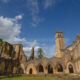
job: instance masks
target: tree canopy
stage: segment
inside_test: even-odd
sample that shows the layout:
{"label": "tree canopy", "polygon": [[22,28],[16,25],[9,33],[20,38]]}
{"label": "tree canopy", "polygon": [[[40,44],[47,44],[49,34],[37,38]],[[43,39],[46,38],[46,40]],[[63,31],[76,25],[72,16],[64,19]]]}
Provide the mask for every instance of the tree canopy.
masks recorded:
{"label": "tree canopy", "polygon": [[42,58],[44,54],[43,50],[41,49],[43,48],[39,48],[37,54],[38,52],[38,58]]}
{"label": "tree canopy", "polygon": [[0,37],[0,46],[2,46],[2,43],[3,41]]}

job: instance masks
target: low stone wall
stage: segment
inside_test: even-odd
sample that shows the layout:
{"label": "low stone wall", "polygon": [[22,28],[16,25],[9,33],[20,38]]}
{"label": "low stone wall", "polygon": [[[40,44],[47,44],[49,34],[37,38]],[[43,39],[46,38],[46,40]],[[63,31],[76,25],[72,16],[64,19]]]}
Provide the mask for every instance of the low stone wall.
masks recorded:
{"label": "low stone wall", "polygon": [[56,77],[55,80],[80,80],[80,77],[66,77],[62,78]]}

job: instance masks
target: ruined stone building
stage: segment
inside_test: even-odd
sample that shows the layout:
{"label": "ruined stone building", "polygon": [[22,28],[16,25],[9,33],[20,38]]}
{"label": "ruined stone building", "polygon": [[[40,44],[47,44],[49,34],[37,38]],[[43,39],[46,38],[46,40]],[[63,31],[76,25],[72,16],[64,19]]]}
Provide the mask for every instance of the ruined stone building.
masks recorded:
{"label": "ruined stone building", "polygon": [[71,45],[67,47],[65,47],[64,39],[63,34],[61,31],[57,31],[55,34],[56,49],[55,52],[56,56],[52,56],[51,58],[47,58],[45,57],[41,59],[35,59],[35,58],[32,60],[27,62],[25,70],[26,74],[53,74],[68,73],[80,73],[80,34],[77,34],[75,42],[74,40]]}
{"label": "ruined stone building", "polygon": [[26,57],[23,51],[23,48],[21,44],[16,44],[12,45],[6,42],[3,42],[2,46],[0,48],[0,74],[10,74],[8,73],[19,74],[23,73],[26,74],[53,74],[68,73],[80,73],[80,34],[77,34],[76,36],[76,40],[72,42],[72,44],[70,46],[66,47],[65,46],[63,34],[61,31],[57,31],[55,34],[56,48],[55,52],[56,56],[52,56],[51,58],[44,57],[40,59],[34,57],[34,48],[32,48],[31,55],[31,60],[27,61]]}
{"label": "ruined stone building", "polygon": [[[23,64],[25,64],[27,60],[26,60],[26,56],[24,55],[24,52],[23,52],[23,46],[21,44],[13,44],[13,45],[9,44],[8,42],[2,42],[2,45],[0,46],[0,75],[8,75],[8,74],[22,74],[22,73],[25,73],[25,69]],[[24,63],[22,64],[22,63]]]}

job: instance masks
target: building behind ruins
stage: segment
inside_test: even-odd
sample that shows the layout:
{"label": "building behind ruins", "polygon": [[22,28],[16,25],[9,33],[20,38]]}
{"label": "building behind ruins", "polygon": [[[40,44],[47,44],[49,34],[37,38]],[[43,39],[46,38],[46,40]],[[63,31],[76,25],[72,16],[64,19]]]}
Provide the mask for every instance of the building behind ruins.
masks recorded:
{"label": "building behind ruins", "polygon": [[44,57],[40,59],[34,57],[34,48],[32,48],[31,55],[31,60],[27,61],[27,59],[23,51],[23,48],[21,44],[16,44],[12,45],[6,42],[3,42],[2,46],[0,46],[0,74],[10,74],[8,73],[17,74],[23,74],[21,73],[28,74],[53,74],[68,73],[80,73],[80,34],[77,34],[76,36],[76,40],[72,42],[73,43],[69,46],[65,47],[65,44],[63,34],[62,32],[58,30],[55,34],[56,49],[55,52],[56,56],[51,56],[53,57],[49,58]]}

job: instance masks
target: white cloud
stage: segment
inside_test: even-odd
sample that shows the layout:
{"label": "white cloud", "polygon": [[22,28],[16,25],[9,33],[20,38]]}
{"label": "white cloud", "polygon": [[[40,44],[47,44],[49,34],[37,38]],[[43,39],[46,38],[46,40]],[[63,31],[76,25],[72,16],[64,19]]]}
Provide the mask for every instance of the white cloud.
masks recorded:
{"label": "white cloud", "polygon": [[[39,42],[35,41],[31,42],[28,42],[27,47],[26,46],[23,48],[28,57],[31,55],[31,51],[32,47],[34,47],[35,53],[35,57],[37,57],[37,52],[38,48],[42,48],[43,52],[44,52],[44,56],[48,57],[49,58],[55,56],[55,51],[56,45],[55,44],[51,45],[45,44],[45,42],[43,46],[43,42],[41,45]],[[31,45],[34,44],[34,46]]]}
{"label": "white cloud", "polygon": [[35,48],[36,51],[38,47],[38,44],[36,40],[35,40],[31,42],[28,41],[24,38],[20,38],[21,30],[21,24],[17,22],[23,18],[23,16],[21,15],[19,15],[13,18],[11,18],[0,16],[0,38],[1,38],[5,41],[9,42],[10,43],[15,43],[13,44],[18,43],[16,44],[21,43],[24,45],[27,45],[23,48],[25,53],[26,54],[28,55],[29,54],[32,47],[36,47]]}
{"label": "white cloud", "polygon": [[21,19],[23,18],[21,14],[15,17],[16,20]]}
{"label": "white cloud", "polygon": [[[39,0],[27,0],[27,7],[30,12],[30,14],[32,18],[32,22],[31,23],[33,27],[37,27],[40,23],[44,21],[44,18],[40,16],[40,10],[41,12],[40,7],[42,7],[44,9],[48,9],[48,8],[56,5],[54,4],[63,0],[41,0],[41,3],[39,3]],[[43,6],[42,4],[43,2]]]}
{"label": "white cloud", "polygon": [[25,44],[27,45],[25,47],[24,45],[23,51],[24,49],[25,54],[27,54],[28,58],[30,56],[32,47],[34,47],[35,52],[35,56],[38,54],[36,53],[39,47],[39,45],[37,41],[35,39],[33,42],[28,42],[27,40]]}
{"label": "white cloud", "polygon": [[[9,42],[10,43],[22,43],[24,45],[24,49],[23,47],[25,54],[29,56],[31,52],[32,47],[36,48],[35,49],[35,56],[37,56],[37,51],[39,47],[40,49],[40,46],[43,50],[45,54],[45,56],[50,57],[54,56],[55,50],[55,45],[54,44],[50,46],[49,44],[49,46],[46,44],[45,43],[47,39],[43,40],[42,40],[41,44],[42,43],[41,45],[40,42],[38,42],[35,40],[31,42],[26,40],[25,38],[21,38],[20,36],[21,32],[21,25],[18,21],[22,19],[24,17],[21,15],[19,15],[13,18],[11,18],[0,16],[0,38],[2,38],[4,40]],[[65,39],[66,42],[68,42],[68,39]],[[52,40],[49,41],[52,42]],[[44,46],[43,44],[44,42]]]}
{"label": "white cloud", "polygon": [[1,1],[5,3],[6,3],[10,0],[0,0]]}
{"label": "white cloud", "polygon": [[26,41],[25,44],[27,44],[28,47],[34,47],[38,45],[37,41],[35,40],[32,42],[30,42]]}
{"label": "white cloud", "polygon": [[[19,38],[19,36],[21,32],[21,24],[18,23],[18,20],[22,19],[18,17],[20,16],[16,16],[15,18],[9,18],[1,16],[0,17],[0,38],[1,38],[12,43],[15,42],[17,42],[25,40],[23,37],[23,39]],[[22,17],[22,16],[21,15],[21,17]]]}
{"label": "white cloud", "polygon": [[57,5],[59,3],[63,1],[64,0],[44,0],[43,3],[44,10],[45,9],[47,9],[51,7],[55,7],[57,2]]}
{"label": "white cloud", "polygon": [[[52,42],[53,40],[51,39],[48,40],[48,39],[39,39],[39,40],[37,39],[37,41],[35,40],[33,42],[29,42],[27,43],[27,47],[25,45],[24,50],[27,55],[27,56],[30,56],[32,47],[34,47],[35,50],[35,58],[37,56],[37,50],[38,50],[38,48],[42,48],[43,52],[44,52],[44,56],[46,56],[47,57],[50,58],[50,57],[55,56],[55,48],[56,48],[56,45]],[[46,44],[46,42],[53,43],[50,46],[49,44]],[[33,45],[33,46],[32,46]]]}
{"label": "white cloud", "polygon": [[43,55],[49,58],[55,56],[55,51],[56,45],[54,44],[52,45],[48,46],[50,45],[46,45],[42,46],[42,48],[45,54]]}
{"label": "white cloud", "polygon": [[[27,53],[28,58],[31,54],[31,51],[32,47],[24,47],[23,49],[25,53],[26,55]],[[35,52],[35,58],[37,56],[37,52],[38,48],[41,48],[39,46],[35,46],[34,48]]]}
{"label": "white cloud", "polygon": [[33,27],[39,26],[38,25],[39,23],[43,21],[44,20],[40,17],[39,16],[39,12],[40,12],[38,0],[27,0],[27,6],[30,12],[30,14],[32,17],[32,22],[31,23]]}
{"label": "white cloud", "polygon": [[57,0],[44,0],[43,6],[44,4],[44,9],[46,9],[52,6],[53,5],[55,5],[55,1]]}
{"label": "white cloud", "polygon": [[49,47],[49,54],[48,52],[49,56],[50,57],[51,57],[55,56],[55,52],[56,46],[55,44]]}
{"label": "white cloud", "polygon": [[27,6],[31,12],[31,15],[34,15],[39,13],[39,8],[38,1],[36,0],[27,0]]}
{"label": "white cloud", "polygon": [[24,38],[20,38],[21,28],[21,24],[18,23],[18,21],[22,19],[23,16],[21,15],[19,15],[13,18],[11,18],[0,16],[0,38],[2,38],[2,39],[11,43],[20,43],[21,42],[26,44],[30,47],[36,45],[37,45],[37,41],[35,39],[33,42],[29,42]]}

